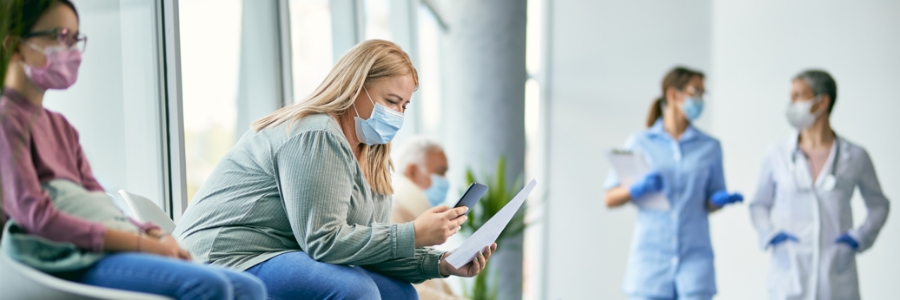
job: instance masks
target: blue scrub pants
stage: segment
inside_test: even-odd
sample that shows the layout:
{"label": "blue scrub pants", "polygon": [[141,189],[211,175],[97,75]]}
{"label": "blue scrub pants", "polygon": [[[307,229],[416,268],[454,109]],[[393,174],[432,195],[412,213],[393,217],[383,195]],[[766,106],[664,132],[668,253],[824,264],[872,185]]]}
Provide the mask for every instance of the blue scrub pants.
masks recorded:
{"label": "blue scrub pants", "polygon": [[256,276],[264,282],[269,292],[269,299],[399,299],[418,299],[417,293],[413,286],[408,282],[376,273],[357,266],[337,265],[319,262],[312,259],[307,253],[298,251],[282,254],[248,269],[247,272]]}
{"label": "blue scrub pants", "polygon": [[246,273],[215,266],[205,265],[182,261],[155,255],[138,253],[118,253],[105,256],[93,265],[83,270],[56,274],[58,277],[88,285],[121,290],[153,294],[187,300],[191,299],[204,300],[209,299],[262,300],[267,298],[265,287],[260,280]]}

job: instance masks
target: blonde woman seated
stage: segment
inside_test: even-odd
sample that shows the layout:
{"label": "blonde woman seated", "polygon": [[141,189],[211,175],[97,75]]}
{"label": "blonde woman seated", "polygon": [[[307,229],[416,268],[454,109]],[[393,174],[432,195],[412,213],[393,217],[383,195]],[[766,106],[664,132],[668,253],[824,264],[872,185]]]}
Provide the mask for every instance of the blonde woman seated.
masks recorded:
{"label": "blonde woman seated", "polygon": [[253,127],[219,163],[185,213],[175,233],[187,248],[204,261],[243,270],[259,277],[267,286],[271,299],[416,299],[417,295],[411,284],[452,275],[472,277],[480,272],[496,246],[487,247],[473,261],[457,270],[444,261],[445,252],[424,248],[443,243],[460,228],[465,210],[440,206],[428,210],[413,221],[402,224],[389,224],[393,189],[390,180],[390,141],[402,125],[404,112],[418,83],[417,73],[406,53],[392,42],[371,39],[355,46],[340,60],[320,86],[305,101],[282,109],[254,123]]}

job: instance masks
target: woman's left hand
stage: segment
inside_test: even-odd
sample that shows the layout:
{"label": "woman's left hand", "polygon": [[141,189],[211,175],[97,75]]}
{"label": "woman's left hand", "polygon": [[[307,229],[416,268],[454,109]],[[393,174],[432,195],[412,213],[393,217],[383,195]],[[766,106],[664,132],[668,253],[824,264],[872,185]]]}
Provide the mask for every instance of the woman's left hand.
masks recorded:
{"label": "woman's left hand", "polygon": [[472,261],[458,269],[446,262],[446,257],[450,254],[449,252],[441,258],[439,269],[442,276],[449,276],[451,275],[463,277],[473,277],[479,274],[485,267],[489,258],[497,248],[497,244],[495,243],[488,247],[485,247],[483,251],[477,254],[475,258]]}

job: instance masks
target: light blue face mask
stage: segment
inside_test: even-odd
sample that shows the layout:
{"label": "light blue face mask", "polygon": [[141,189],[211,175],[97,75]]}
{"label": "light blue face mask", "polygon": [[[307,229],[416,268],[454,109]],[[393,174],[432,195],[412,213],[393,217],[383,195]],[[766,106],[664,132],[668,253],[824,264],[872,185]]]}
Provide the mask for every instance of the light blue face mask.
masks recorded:
{"label": "light blue face mask", "polygon": [[356,135],[360,141],[368,145],[387,144],[393,139],[402,126],[404,117],[402,113],[393,110],[373,101],[365,89],[367,95],[374,106],[371,116],[367,121],[359,117],[359,114],[354,104],[354,109],[357,115],[355,119]]}
{"label": "light blue face mask", "polygon": [[431,174],[431,186],[424,192],[427,198],[432,207],[442,204],[445,200],[449,189],[449,184],[448,180],[444,177],[436,174]]}
{"label": "light blue face mask", "polygon": [[688,119],[692,121],[697,119],[701,114],[703,110],[704,106],[704,102],[702,98],[689,97],[684,100],[684,102],[681,106],[682,111],[683,111]]}

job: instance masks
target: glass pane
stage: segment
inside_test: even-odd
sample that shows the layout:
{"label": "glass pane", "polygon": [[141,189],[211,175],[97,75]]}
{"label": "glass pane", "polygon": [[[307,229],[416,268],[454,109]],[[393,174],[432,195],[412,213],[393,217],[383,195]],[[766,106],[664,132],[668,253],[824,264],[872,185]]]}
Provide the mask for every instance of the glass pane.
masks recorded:
{"label": "glass pane", "polygon": [[389,16],[390,18],[389,0],[366,0],[365,5],[366,17],[365,15],[366,27],[365,39],[375,39],[392,40]]}
{"label": "glass pane", "polygon": [[179,2],[182,83],[183,87],[183,104],[187,194],[190,201],[223,155],[232,147],[236,140],[237,101],[238,77],[240,65],[242,10],[242,0],[185,0]]}
{"label": "glass pane", "polygon": [[417,68],[420,82],[420,89],[417,93],[421,102],[415,105],[421,105],[422,123],[421,129],[423,134],[435,136],[440,133],[441,115],[441,98],[439,37],[442,33],[437,21],[429,9],[423,5],[419,7],[418,18],[418,50],[419,60]]}
{"label": "glass pane", "polygon": [[529,75],[534,77],[540,70],[541,65],[542,23],[543,1],[539,0],[529,0],[527,10],[526,37],[526,68]]}
{"label": "glass pane", "polygon": [[292,0],[290,4],[292,51],[293,96],[294,102],[300,102],[310,95],[320,83],[324,80],[334,63],[332,41],[331,11],[328,0]]}
{"label": "glass pane", "polygon": [[[541,131],[541,85],[537,79],[541,71],[542,39],[543,30],[542,19],[544,0],[529,0],[527,11],[526,36],[526,68],[530,78],[525,83],[525,122],[526,144],[526,172],[529,177],[540,177],[544,172],[543,156],[545,158],[543,137]],[[542,292],[542,283],[545,267],[542,258],[544,254],[544,248],[539,246],[545,243],[545,227],[541,224],[546,218],[544,209],[545,205],[543,197],[530,197],[529,202],[528,214],[525,221],[533,224],[526,229],[523,265],[523,299],[539,299]]]}
{"label": "glass pane", "polygon": [[94,175],[108,192],[114,193],[121,188],[155,201],[162,208],[165,201],[162,136],[162,89],[159,79],[161,62],[159,56],[156,6],[152,1],[132,0],[75,0],[80,16],[80,31],[90,37],[91,45],[84,54],[78,80],[70,89],[62,91],[51,90],[46,93],[44,104],[48,109],[62,113],[79,132],[80,142],[90,164]]}

